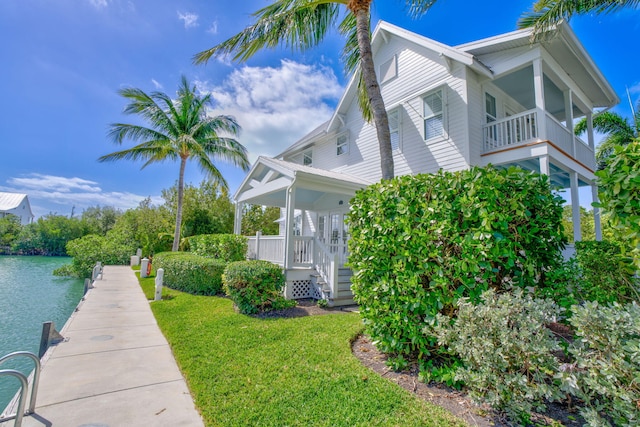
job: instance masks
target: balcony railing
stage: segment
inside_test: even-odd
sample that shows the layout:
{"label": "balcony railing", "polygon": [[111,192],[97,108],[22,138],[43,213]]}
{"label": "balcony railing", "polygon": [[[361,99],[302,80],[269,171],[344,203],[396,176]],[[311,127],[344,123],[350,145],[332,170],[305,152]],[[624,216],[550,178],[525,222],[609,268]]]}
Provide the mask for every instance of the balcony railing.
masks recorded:
{"label": "balcony railing", "polygon": [[595,169],[595,162],[593,150],[582,140],[574,134],[550,114],[537,109],[533,109],[495,121],[489,123],[483,126],[483,153],[488,153],[543,140],[549,141],[566,154],[590,169]]}

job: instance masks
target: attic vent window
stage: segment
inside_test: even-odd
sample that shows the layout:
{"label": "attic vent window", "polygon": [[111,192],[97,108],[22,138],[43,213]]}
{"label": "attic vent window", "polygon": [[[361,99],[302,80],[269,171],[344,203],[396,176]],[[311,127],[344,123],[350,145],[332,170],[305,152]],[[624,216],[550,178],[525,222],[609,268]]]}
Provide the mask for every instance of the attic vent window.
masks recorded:
{"label": "attic vent window", "polygon": [[347,132],[342,134],[338,135],[336,142],[336,147],[337,151],[336,152],[338,156],[349,153],[349,140]]}
{"label": "attic vent window", "polygon": [[309,150],[303,153],[303,165],[306,166],[312,166],[313,161],[312,158],[312,152],[313,151]]}
{"label": "attic vent window", "polygon": [[380,65],[379,69],[380,83],[384,83],[398,76],[397,60],[397,56],[395,54],[392,58]]}

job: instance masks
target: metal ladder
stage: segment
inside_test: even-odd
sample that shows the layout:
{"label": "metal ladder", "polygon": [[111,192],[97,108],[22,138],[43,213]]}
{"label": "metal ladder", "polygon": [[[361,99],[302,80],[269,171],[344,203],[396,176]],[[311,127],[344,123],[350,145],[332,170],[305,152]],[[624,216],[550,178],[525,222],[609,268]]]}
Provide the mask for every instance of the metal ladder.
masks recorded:
{"label": "metal ladder", "polygon": [[14,419],[14,427],[21,427],[23,416],[33,414],[35,411],[37,392],[41,368],[40,359],[33,353],[25,351],[17,351],[0,358],[0,364],[4,363],[5,361],[19,357],[26,357],[32,359],[35,366],[34,368],[33,381],[29,406],[26,413],[24,409],[26,401],[28,388],[28,380],[26,376],[19,371],[10,369],[0,370],[0,377],[4,376],[8,376],[17,378],[21,384],[17,410],[15,414],[0,417],[0,423]]}

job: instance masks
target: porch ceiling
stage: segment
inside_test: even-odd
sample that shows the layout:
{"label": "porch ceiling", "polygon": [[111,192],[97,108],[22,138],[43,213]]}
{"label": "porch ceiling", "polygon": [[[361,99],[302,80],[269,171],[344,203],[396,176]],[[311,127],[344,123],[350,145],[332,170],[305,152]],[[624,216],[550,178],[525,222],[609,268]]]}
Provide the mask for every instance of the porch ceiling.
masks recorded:
{"label": "porch ceiling", "polygon": [[[570,188],[570,177],[569,172],[556,165],[552,159],[549,164],[549,170],[550,174],[549,176],[552,186],[563,189]],[[506,169],[512,166],[517,166],[523,169],[539,173],[540,167],[539,159],[535,158],[531,158],[508,164],[494,165],[497,168]],[[579,178],[579,186],[587,186],[590,184]]]}

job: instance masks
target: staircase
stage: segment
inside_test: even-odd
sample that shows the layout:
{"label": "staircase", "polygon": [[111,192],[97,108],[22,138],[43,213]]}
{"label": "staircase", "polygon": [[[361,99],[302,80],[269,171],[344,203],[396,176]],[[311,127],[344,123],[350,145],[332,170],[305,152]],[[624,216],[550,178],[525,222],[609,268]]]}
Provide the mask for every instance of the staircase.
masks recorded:
{"label": "staircase", "polygon": [[323,280],[320,274],[317,273],[311,274],[311,284],[318,292],[322,299],[326,300],[329,306],[333,307],[350,305],[354,305],[355,303],[351,289],[351,278],[353,274],[351,269],[347,267],[340,267],[338,270],[338,276],[337,291],[333,298],[331,298],[331,290],[330,285]]}

